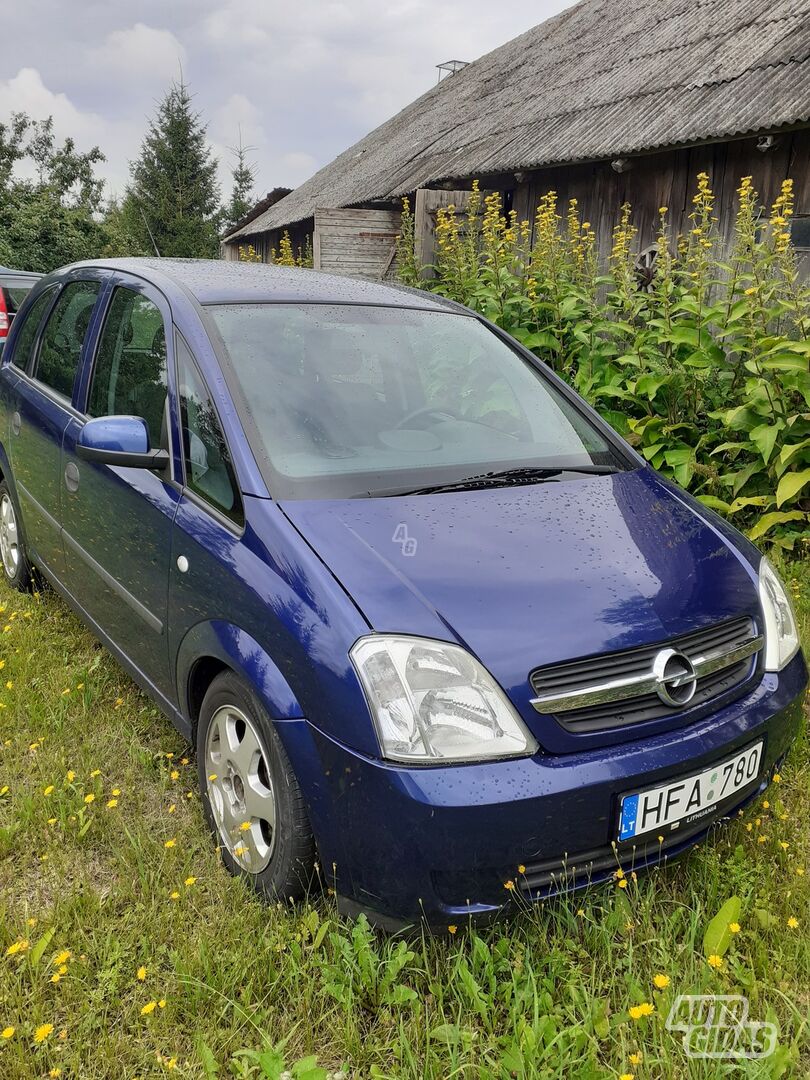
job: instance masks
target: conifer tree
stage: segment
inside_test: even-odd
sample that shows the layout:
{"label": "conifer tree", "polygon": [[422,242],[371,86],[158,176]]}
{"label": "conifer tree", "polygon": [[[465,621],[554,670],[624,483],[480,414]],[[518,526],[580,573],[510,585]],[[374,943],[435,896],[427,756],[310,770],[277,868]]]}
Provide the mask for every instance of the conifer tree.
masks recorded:
{"label": "conifer tree", "polygon": [[255,202],[253,191],[255,180],[255,170],[248,160],[248,153],[253,148],[242,145],[241,132],[238,146],[232,149],[235,161],[232,171],[233,184],[230,201],[224,211],[224,217],[223,224],[226,230],[234,227],[252,208]]}
{"label": "conifer tree", "polygon": [[191,96],[186,85],[181,81],[173,84],[160,104],[143,141],[140,156],[131,166],[132,181],[127,190],[123,212],[128,227],[137,240],[140,248],[168,257],[216,257],[218,253],[219,187],[216,176],[218,164],[206,140],[206,127],[199,114],[193,110]]}

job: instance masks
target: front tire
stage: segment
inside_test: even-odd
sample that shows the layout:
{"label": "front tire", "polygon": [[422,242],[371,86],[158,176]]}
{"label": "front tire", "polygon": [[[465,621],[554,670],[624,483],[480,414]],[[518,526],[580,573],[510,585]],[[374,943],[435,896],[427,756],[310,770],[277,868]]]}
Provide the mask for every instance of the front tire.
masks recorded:
{"label": "front tire", "polygon": [[33,571],[28,559],[18,508],[7,481],[3,479],[0,483],[0,561],[5,579],[10,586],[22,592],[30,592],[34,588]]}
{"label": "front tire", "polygon": [[233,874],[243,876],[264,899],[296,902],[304,897],[312,880],[315,860],[315,846],[302,794],[283,746],[268,715],[254,693],[232,672],[223,672],[212,681],[203,701],[197,731],[197,754],[199,781],[205,816],[219,846],[225,867]]}

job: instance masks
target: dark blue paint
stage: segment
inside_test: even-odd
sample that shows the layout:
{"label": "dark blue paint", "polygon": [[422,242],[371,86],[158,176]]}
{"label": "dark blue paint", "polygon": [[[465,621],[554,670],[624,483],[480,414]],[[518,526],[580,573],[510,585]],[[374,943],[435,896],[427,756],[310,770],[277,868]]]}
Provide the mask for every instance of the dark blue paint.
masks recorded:
{"label": "dark blue paint", "polygon": [[[424,294],[266,266],[157,260],[115,260],[53,274],[35,286],[14,323],[0,369],[0,468],[16,492],[35,559],[124,666],[188,736],[195,723],[188,690],[201,659],[232,668],[253,688],[275,723],[304,792],[323,867],[333,867],[339,894],[386,917],[425,915],[434,922],[497,911],[518,864],[605,847],[614,837],[622,793],[696,771],[763,737],[766,770],[782,759],[798,727],[807,669],[800,654],[780,674],[764,674],[745,697],[711,713],[641,724],[609,734],[574,735],[530,706],[529,670],[543,664],[659,641],[741,613],[761,619],[757,596],[758,551],[733,528],[657,475],[628,449],[635,471],[554,484],[391,499],[276,503],[246,440],[202,303],[215,301],[367,303],[445,309],[448,303]],[[114,284],[144,291],[189,346],[209,386],[229,444],[244,501],[244,528],[213,513],[182,483],[173,333],[168,332],[171,466],[161,472],[86,462],[76,454],[77,440],[109,445],[117,426],[119,448],[134,451],[133,433],[113,424],[97,437],[84,412],[94,349]],[[353,642],[371,630],[417,634],[463,644],[493,673],[538,739],[542,750],[532,758],[440,768],[403,767],[382,761],[365,699],[347,655]],[[29,305],[43,288],[85,276],[103,281],[70,403],[58,400],[12,366],[15,337]],[[391,538],[402,523],[418,544],[410,557]],[[72,493],[62,480],[68,464],[79,469],[79,487]],[[12,432],[13,413],[21,414],[21,435]],[[181,554],[189,561],[187,574],[176,568]]]}

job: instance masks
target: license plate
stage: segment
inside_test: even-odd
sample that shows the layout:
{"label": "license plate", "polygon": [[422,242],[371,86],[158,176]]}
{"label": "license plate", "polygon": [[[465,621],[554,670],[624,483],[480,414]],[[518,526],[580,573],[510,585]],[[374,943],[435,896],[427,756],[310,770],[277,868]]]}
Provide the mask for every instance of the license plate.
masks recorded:
{"label": "license plate", "polygon": [[618,839],[624,841],[649,833],[670,832],[709,815],[736,793],[754,783],[759,775],[764,743],[761,741],[731,758],[696,775],[637,793],[624,795],[621,804]]}

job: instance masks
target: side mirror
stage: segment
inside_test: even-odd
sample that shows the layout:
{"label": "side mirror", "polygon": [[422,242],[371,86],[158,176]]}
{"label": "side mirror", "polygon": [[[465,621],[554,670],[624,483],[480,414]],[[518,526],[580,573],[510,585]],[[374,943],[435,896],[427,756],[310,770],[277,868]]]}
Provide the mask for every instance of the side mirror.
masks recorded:
{"label": "side mirror", "polygon": [[150,449],[148,426],[142,418],[134,416],[108,416],[89,420],[80,432],[76,445],[76,456],[88,461],[110,465],[151,469],[161,469],[168,463],[169,456],[166,450]]}

